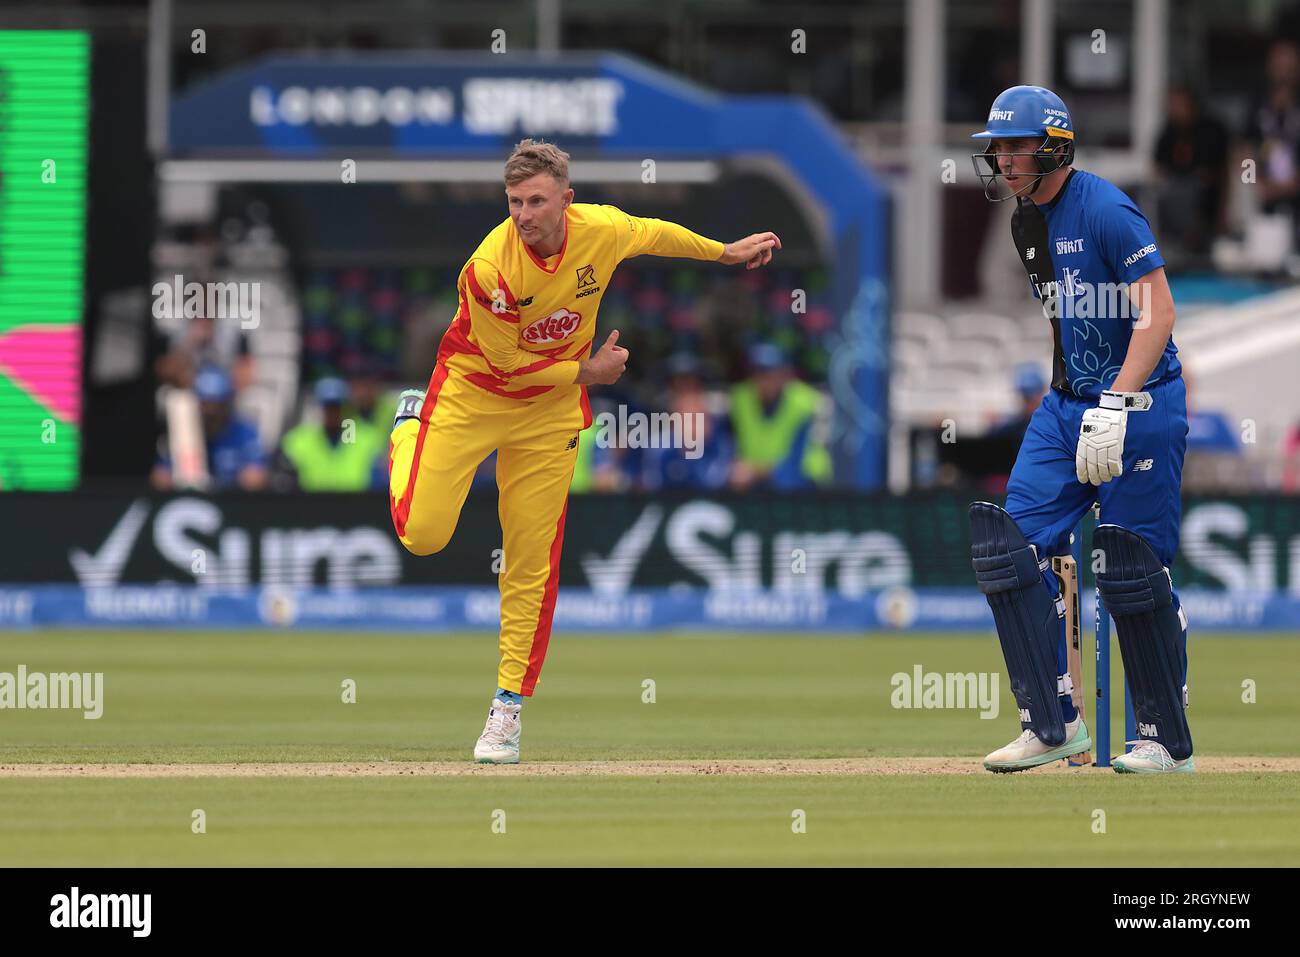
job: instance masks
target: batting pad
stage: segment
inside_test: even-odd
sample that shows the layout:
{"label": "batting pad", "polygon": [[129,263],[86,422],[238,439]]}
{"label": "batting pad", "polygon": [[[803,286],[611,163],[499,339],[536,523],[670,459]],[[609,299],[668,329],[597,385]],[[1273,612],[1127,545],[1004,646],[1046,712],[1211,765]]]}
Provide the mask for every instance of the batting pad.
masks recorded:
{"label": "batting pad", "polygon": [[1047,745],[1057,747],[1065,742],[1065,726],[1058,700],[1057,661],[1064,617],[1064,604],[1053,598],[1042,580],[1048,560],[1040,562],[1011,516],[998,505],[978,501],[970,506],[972,529],[972,562],[980,590],[985,594],[993,614],[1014,695],[1021,714],[1021,728],[1030,730]]}
{"label": "batting pad", "polygon": [[1192,755],[1192,741],[1184,710],[1183,682],[1185,651],[1182,622],[1173,602],[1172,586],[1169,574],[1143,537],[1118,525],[1099,525],[1094,534],[1094,547],[1101,550],[1103,563],[1096,580],[1103,603],[1114,620],[1140,739],[1156,740],[1178,761]]}

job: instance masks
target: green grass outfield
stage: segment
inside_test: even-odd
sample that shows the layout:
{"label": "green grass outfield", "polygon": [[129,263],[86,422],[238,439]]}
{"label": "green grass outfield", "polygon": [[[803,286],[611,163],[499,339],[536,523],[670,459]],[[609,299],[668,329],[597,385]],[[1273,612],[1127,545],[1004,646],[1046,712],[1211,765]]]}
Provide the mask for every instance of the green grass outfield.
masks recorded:
{"label": "green grass outfield", "polygon": [[[335,864],[807,864],[997,865],[1002,864],[1280,865],[1300,859],[1300,772],[1203,773],[1152,780],[1092,769],[1011,775],[849,774],[519,776],[507,768],[485,774],[297,777],[17,777],[0,770],[0,865]],[[493,689],[496,649],[491,635],[443,637],[277,633],[48,632],[0,636],[0,672],[104,672],[104,714],[96,721],[68,711],[0,710],[0,765],[37,763],[466,762]],[[666,637],[580,638],[556,635],[537,696],[524,708],[524,762],[799,759],[982,755],[1016,735],[1015,711],[995,638],[922,635],[866,638]],[[1296,756],[1300,715],[1300,644],[1295,636],[1237,637],[1193,635],[1190,718],[1199,756]],[[904,710],[891,707],[891,676],[920,664],[925,671],[999,673],[1000,714],[983,721],[976,710]],[[207,834],[191,834],[191,811],[207,814]],[[357,704],[341,702],[343,680],[356,681]],[[806,812],[807,833],[791,833],[794,810]],[[644,680],[655,681],[655,704],[642,703]],[[506,833],[494,833],[492,814],[505,811]],[[1242,702],[1245,681],[1254,682],[1256,703]]]}

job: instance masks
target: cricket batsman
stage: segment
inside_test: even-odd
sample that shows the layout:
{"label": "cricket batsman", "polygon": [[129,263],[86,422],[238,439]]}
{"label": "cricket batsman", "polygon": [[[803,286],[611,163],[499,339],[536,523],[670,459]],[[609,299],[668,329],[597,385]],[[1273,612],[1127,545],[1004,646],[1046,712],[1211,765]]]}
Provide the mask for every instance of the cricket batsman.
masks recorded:
{"label": "cricket batsman", "polygon": [[495,450],[503,544],[500,596],[499,665],[495,697],[473,755],[478,763],[518,763],[523,699],[534,693],[547,651],[556,599],[568,493],[577,456],[578,433],[592,423],[587,386],[617,382],[629,358],[614,329],[592,356],[598,308],[618,263],[639,255],[657,255],[762,267],[782,245],[774,232],[758,233],[729,244],[702,237],[675,223],[628,215],[613,206],[573,203],[567,154],[552,144],[523,139],[514,149],[503,169],[509,216],[481,242],[458,275],[459,308],[441,341],[427,391],[409,390],[400,396],[390,443],[390,506],[396,534],[408,551],[421,556],[440,552],[452,537],[475,470]]}
{"label": "cricket batsman", "polygon": [[986,148],[971,157],[990,201],[1016,200],[1011,229],[1017,251],[1054,332],[1053,385],[1033,415],[1009,479],[1005,509],[983,501],[971,505],[972,557],[977,580],[992,610],[1020,718],[1021,736],[985,757],[985,768],[998,772],[1021,771],[1092,749],[1090,733],[1072,701],[1060,583],[1050,567],[1051,557],[1071,554],[1070,532],[1096,500],[1100,507],[1094,559],[1100,598],[1115,623],[1140,738],[1112,767],[1123,774],[1193,772],[1192,741],[1185,715],[1187,623],[1169,573],[1179,538],[1181,477],[1187,434],[1186,394],[1172,333],[1176,315],[1159,250],[1146,218],[1120,189],[1096,175],[1074,168],[1075,128],[1060,97],[1041,87],[1017,85],[995,99],[984,131],[973,134]]}

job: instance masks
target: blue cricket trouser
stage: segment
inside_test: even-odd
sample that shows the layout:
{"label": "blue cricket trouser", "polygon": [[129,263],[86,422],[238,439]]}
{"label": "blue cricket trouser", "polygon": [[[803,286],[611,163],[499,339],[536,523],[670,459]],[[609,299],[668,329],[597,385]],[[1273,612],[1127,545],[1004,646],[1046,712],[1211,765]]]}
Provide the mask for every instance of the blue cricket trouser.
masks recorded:
{"label": "blue cricket trouser", "polygon": [[[1185,383],[1180,377],[1144,389],[1152,396],[1152,407],[1144,412],[1128,412],[1121,475],[1099,486],[1077,481],[1075,458],[1083,412],[1098,405],[1096,400],[1078,398],[1051,388],[1033,414],[1008,482],[1006,508],[1029,543],[1036,547],[1040,558],[1071,554],[1069,537],[1093,502],[1100,502],[1100,522],[1119,525],[1143,537],[1165,567],[1171,566],[1178,546],[1181,515],[1181,478],[1188,430]],[[1057,656],[1060,673],[1067,671],[1064,627]],[[1044,575],[1044,586],[1055,597],[1057,590],[1054,574]],[[1082,555],[1084,567],[1091,567],[1091,556]],[[1175,607],[1181,607],[1175,590]]]}

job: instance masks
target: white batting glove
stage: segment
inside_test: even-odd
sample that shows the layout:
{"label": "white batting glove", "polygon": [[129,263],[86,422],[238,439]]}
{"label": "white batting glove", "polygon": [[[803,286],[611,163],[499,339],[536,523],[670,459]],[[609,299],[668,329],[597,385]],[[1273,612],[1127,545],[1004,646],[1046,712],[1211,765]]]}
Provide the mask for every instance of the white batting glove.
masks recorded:
{"label": "white batting glove", "polygon": [[1121,392],[1103,391],[1098,408],[1087,410],[1083,415],[1076,453],[1076,475],[1079,482],[1100,485],[1121,475],[1127,415],[1129,411],[1146,411],[1152,405],[1151,394],[1143,392]]}

